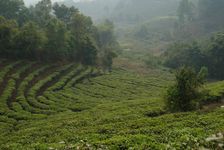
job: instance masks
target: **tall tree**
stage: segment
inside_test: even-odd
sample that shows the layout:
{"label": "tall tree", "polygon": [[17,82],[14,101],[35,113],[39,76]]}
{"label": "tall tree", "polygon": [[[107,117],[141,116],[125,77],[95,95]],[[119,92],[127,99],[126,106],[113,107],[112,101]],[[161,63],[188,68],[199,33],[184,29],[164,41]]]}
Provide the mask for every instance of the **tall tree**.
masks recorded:
{"label": "tall tree", "polygon": [[109,21],[110,20],[105,20],[105,22],[98,26],[98,44],[100,47],[101,51],[99,52],[100,62],[104,69],[112,70],[113,58],[115,58],[117,56],[115,52],[115,51],[119,49],[119,44],[118,44],[114,35],[114,26],[113,22]]}
{"label": "tall tree", "polygon": [[83,61],[86,60],[81,57],[80,56],[85,53],[85,49],[83,49],[83,44],[89,44],[94,41],[92,40],[90,40],[92,36],[91,35],[93,27],[93,25],[92,21],[90,17],[87,17],[82,14],[78,13],[74,14],[73,15],[69,24],[68,25],[69,30],[70,28],[72,39],[72,50],[70,51],[75,52],[72,54],[76,53],[76,55],[74,58],[77,60]]}
{"label": "tall tree", "polygon": [[193,10],[194,6],[193,3],[188,0],[181,0],[178,8],[178,15],[180,22],[185,23],[183,22],[190,21],[193,19]]}
{"label": "tall tree", "polygon": [[224,72],[223,68],[224,64],[224,33],[219,33],[217,34],[211,38],[211,43],[210,41],[208,55],[209,55],[208,60],[209,63],[208,64],[210,72],[210,75],[215,78],[222,79],[224,79]]}
{"label": "tall tree", "polygon": [[68,45],[68,33],[65,24],[61,21],[55,18],[54,18],[50,20],[50,21],[46,26],[46,35],[48,39],[48,42],[46,46],[46,49],[49,54],[47,56],[54,60],[61,60],[65,59],[68,54],[68,52],[67,52],[69,48]]}
{"label": "tall tree", "polygon": [[80,13],[77,13],[73,14],[73,15],[69,24],[69,27],[72,32],[77,38],[81,38],[82,37],[87,35],[85,34],[90,34],[92,30],[93,26],[93,23],[90,17],[84,16],[84,15]]}
{"label": "tall tree", "polygon": [[81,47],[81,51],[80,49],[77,53],[77,59],[84,64],[89,65],[94,65],[96,64],[97,56],[97,48],[93,41],[92,41],[90,37],[87,36],[82,42]]}
{"label": "tall tree", "polygon": [[32,8],[31,9],[33,16],[34,21],[38,23],[38,25],[43,27],[47,25],[52,16],[51,17],[52,6],[51,0],[43,0],[39,2],[34,6],[36,7]]}
{"label": "tall tree", "polygon": [[79,13],[79,10],[72,6],[73,7],[68,7],[64,5],[65,4],[60,5],[57,3],[56,2],[53,6],[54,13],[58,19],[59,19],[64,22],[68,24],[70,22],[71,18],[74,14]]}
{"label": "tall tree", "polygon": [[44,53],[44,47],[46,43],[47,39],[43,31],[33,22],[28,22],[22,27],[20,31],[15,37],[14,42],[15,56],[20,58],[33,59],[42,59]]}
{"label": "tall tree", "polygon": [[176,71],[175,78],[175,83],[168,89],[166,98],[167,106],[169,109],[169,110],[174,112],[177,111],[187,111],[195,109],[199,107],[199,104],[203,94],[199,89],[204,83],[205,82],[205,78],[207,74],[207,69],[203,67],[199,73],[196,73],[192,68],[186,67],[182,67]]}
{"label": "tall tree", "polygon": [[0,0],[0,15],[3,16],[8,19],[17,19],[15,18],[19,17],[20,13],[24,8],[25,7],[23,1],[24,0]]}
{"label": "tall tree", "polygon": [[10,57],[10,56],[12,53],[12,49],[13,39],[17,31],[17,23],[14,21],[8,20],[3,17],[0,16],[0,56],[6,57]]}
{"label": "tall tree", "polygon": [[200,47],[198,43],[195,42],[190,44],[182,43],[176,43],[170,46],[166,52],[164,53],[165,59],[165,65],[172,68],[178,68],[184,65],[190,66],[192,67],[198,71],[204,64],[205,56],[202,52]]}

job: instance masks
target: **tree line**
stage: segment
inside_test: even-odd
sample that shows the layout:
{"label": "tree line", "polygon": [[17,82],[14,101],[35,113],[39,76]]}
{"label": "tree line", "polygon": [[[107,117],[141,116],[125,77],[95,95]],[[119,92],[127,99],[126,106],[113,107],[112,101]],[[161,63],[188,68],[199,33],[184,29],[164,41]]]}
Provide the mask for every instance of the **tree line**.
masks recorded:
{"label": "tree line", "polygon": [[[181,0],[179,6],[177,13],[179,17],[179,28],[180,32],[182,32],[185,37],[183,41],[178,40],[173,44],[170,45],[167,49],[168,49],[163,55],[164,60],[164,64],[168,67],[174,68],[175,69],[185,65],[185,66],[189,66],[193,67],[197,71],[201,70],[199,69],[204,66],[208,68],[209,72],[209,77],[217,79],[224,79],[224,73],[223,69],[224,61],[224,32],[221,30],[224,26],[223,16],[224,10],[222,9],[224,6],[224,0],[200,0],[196,1],[186,0]],[[200,30],[203,29],[203,37],[207,37],[202,39],[201,36],[197,37],[197,32],[200,32]],[[213,33],[213,35],[207,38],[211,31],[217,33]],[[187,38],[189,33],[193,33],[191,38]]]}
{"label": "tree line", "polygon": [[111,68],[112,60],[115,56],[114,50],[119,49],[119,46],[114,35],[114,24],[108,20],[97,26],[93,25],[91,18],[84,15],[75,7],[68,7],[64,5],[60,5],[57,3],[52,4],[50,0],[43,0],[39,2],[34,6],[28,7],[25,6],[23,0],[0,0],[0,56],[6,58],[27,59],[45,61],[70,61],[79,62],[88,65],[94,65],[99,64],[106,68]]}
{"label": "tree line", "polygon": [[224,23],[224,8],[223,10],[224,5],[224,1],[222,0],[196,0],[198,1],[192,0],[181,0],[179,4],[179,6],[177,10],[178,21],[176,25],[176,32],[180,34],[178,38],[185,39],[202,37],[211,33],[218,30],[223,29]]}
{"label": "tree line", "polygon": [[195,1],[191,0],[181,0],[178,7],[177,14],[179,18],[179,20],[186,23],[186,22],[201,21],[212,24],[223,24],[224,22],[222,19],[223,19],[223,15],[224,10],[222,9],[224,5],[224,1],[222,0],[199,0]]}
{"label": "tree line", "polygon": [[[223,69],[224,61],[224,32],[221,31],[224,25],[223,17],[224,10],[222,9],[224,6],[224,0],[200,0],[196,1],[188,0],[180,0],[179,7],[177,12],[178,18],[177,31],[184,36],[180,36],[181,42],[178,40],[173,44],[169,46],[167,51],[163,54],[164,64],[168,67],[178,70],[175,71],[175,77],[174,84],[168,88],[165,99],[168,110],[172,112],[185,111],[189,111],[197,109],[201,107],[206,100],[206,97],[210,94],[203,89],[203,85],[208,74],[209,78],[216,79],[224,80],[224,73]],[[209,35],[212,32],[217,32],[208,38],[200,39],[203,36]]]}
{"label": "tree line", "polygon": [[224,33],[220,32],[215,34],[210,38],[201,42],[180,43],[180,42],[171,45],[168,49],[163,55],[164,59],[164,64],[168,67],[176,69],[182,66],[188,66],[192,67],[198,71],[201,67],[205,66],[209,71],[209,77],[215,79],[224,79],[224,73],[223,69],[224,61]]}

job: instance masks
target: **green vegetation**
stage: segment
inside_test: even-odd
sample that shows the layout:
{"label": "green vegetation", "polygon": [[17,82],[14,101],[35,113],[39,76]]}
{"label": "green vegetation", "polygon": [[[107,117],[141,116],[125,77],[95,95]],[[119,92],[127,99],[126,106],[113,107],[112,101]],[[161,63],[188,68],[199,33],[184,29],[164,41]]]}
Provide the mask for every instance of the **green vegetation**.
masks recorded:
{"label": "green vegetation", "polygon": [[[52,6],[51,0],[43,0],[39,2],[34,6],[27,8],[24,5],[22,0],[3,0],[0,4],[2,8],[0,12],[0,52],[1,58],[22,59],[36,60],[48,62],[57,62],[61,61],[63,62],[67,61],[80,63],[88,65],[101,65],[105,68],[111,68],[114,51],[119,48],[119,44],[116,42],[116,38],[113,35],[113,23],[107,21],[97,27],[93,25],[91,18],[80,13],[79,10],[73,7],[67,7],[64,5],[60,5],[56,3]],[[24,16],[24,20],[20,19]],[[109,38],[105,38],[106,35]]]}
{"label": "green vegetation", "polygon": [[198,70],[202,67],[205,66],[208,68],[209,72],[209,77],[212,78],[218,79],[222,79],[224,78],[224,74],[222,70],[224,57],[223,53],[224,47],[224,33],[222,32],[218,33],[213,36],[208,40],[204,41],[205,44],[200,44],[196,42],[190,43],[178,43],[171,45],[169,49],[163,55],[164,58],[165,56],[164,63],[165,65],[171,68],[176,68],[180,67],[184,65],[190,66]]}
{"label": "green vegetation", "polygon": [[[222,54],[216,55],[212,54],[217,51],[215,45],[219,45],[219,49],[221,48],[223,29],[224,24],[223,19],[223,10],[220,8],[224,6],[222,1],[218,0],[200,0],[196,1],[188,0],[180,0],[175,2],[177,5],[176,7],[168,5],[166,5],[167,9],[162,9],[162,4],[160,8],[156,9],[157,13],[152,18],[148,17],[142,21],[136,21],[132,24],[130,23],[127,25],[116,23],[118,24],[117,29],[118,38],[123,51],[121,56],[139,62],[146,62],[146,65],[151,64],[155,66],[160,66],[165,58],[165,66],[173,68],[178,68],[185,65],[194,67],[198,72],[202,66],[206,66],[209,70],[209,78],[224,79],[219,65],[222,61]],[[170,13],[166,10],[171,8],[177,11],[174,13]],[[142,5],[146,3],[145,1],[137,6],[146,11]],[[158,3],[166,4],[166,2],[159,0]],[[165,10],[166,14],[159,14]],[[155,2],[149,1],[147,2],[152,4]],[[133,13],[139,13],[137,12],[133,11]],[[137,1],[132,3],[138,3]],[[128,21],[124,22],[128,24]]]}
{"label": "green vegetation", "polygon": [[204,98],[203,95],[204,94],[199,88],[204,84],[207,73],[207,69],[206,68],[202,68],[200,72],[198,74],[191,68],[187,67],[183,67],[179,69],[178,69],[175,75],[175,84],[168,89],[166,97],[167,105],[168,109],[173,112],[180,111],[186,111],[198,109],[200,105],[201,100]]}
{"label": "green vegetation", "polygon": [[[7,60],[1,60],[1,75],[3,79],[0,84],[1,90],[1,106],[0,127],[1,131],[0,138],[0,148],[16,150],[23,149],[76,149],[78,146],[81,149],[87,148],[118,149],[127,149],[132,147],[134,149],[143,149],[147,148],[158,149],[170,149],[175,148],[180,149],[205,147],[212,148],[215,143],[204,140],[208,137],[223,130],[223,108],[212,108],[206,111],[203,110],[181,113],[168,114],[165,110],[165,104],[163,97],[168,87],[173,84],[174,79],[173,75],[165,71],[157,70],[152,70],[150,74],[143,75],[117,68],[114,68],[110,74],[101,75],[100,71],[94,68],[76,64],[66,64],[62,65],[50,64],[43,64],[25,61],[11,62]],[[222,99],[224,86],[223,82],[208,84],[204,87],[210,92],[207,101],[214,102]]]}
{"label": "green vegetation", "polygon": [[[222,0],[129,0],[99,0],[74,2],[70,0],[53,3],[49,0],[40,0],[34,5],[28,7],[24,5],[23,0],[0,0],[0,149],[7,150],[85,150],[141,150],[150,149],[157,150],[224,149],[224,81],[218,81],[224,79],[223,65],[224,61],[224,33],[219,31],[224,27],[223,16],[223,4]],[[208,71],[208,79],[205,78]]]}

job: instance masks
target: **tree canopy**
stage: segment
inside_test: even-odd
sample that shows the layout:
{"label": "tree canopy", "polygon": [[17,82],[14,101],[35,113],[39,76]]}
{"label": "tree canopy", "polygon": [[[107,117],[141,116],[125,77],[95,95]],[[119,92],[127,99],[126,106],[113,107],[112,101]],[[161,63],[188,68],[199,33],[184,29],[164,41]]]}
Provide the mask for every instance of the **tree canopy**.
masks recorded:
{"label": "tree canopy", "polygon": [[223,69],[224,59],[224,52],[223,54],[224,48],[224,32],[214,34],[210,39],[204,41],[205,44],[200,44],[196,42],[188,43],[176,43],[170,46],[167,51],[163,54],[164,62],[164,64],[168,67],[174,68],[176,69],[184,65],[192,67],[198,71],[201,67],[206,66],[209,70],[209,77],[211,78],[220,79],[224,79],[224,73]]}
{"label": "tree canopy", "polygon": [[[58,4],[59,3],[52,4],[50,0],[45,0],[39,1],[36,5],[29,8],[25,7],[22,0],[2,0],[0,3],[0,25],[0,51],[1,57],[16,58],[35,59],[45,61],[74,61],[89,65],[95,65],[100,60],[108,59],[108,56],[104,55],[98,55],[107,47],[108,55],[112,55],[112,51],[116,48],[114,45],[118,45],[114,36],[113,35],[113,26],[111,24],[94,26],[91,18],[81,14],[77,8]],[[106,35],[109,38],[105,38]]]}

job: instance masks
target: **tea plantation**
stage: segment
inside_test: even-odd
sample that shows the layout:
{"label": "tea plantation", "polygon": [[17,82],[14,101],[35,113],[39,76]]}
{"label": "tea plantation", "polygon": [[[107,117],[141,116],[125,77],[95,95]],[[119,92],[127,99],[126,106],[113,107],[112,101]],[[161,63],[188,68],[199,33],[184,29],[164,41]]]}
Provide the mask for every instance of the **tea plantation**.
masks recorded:
{"label": "tea plantation", "polygon": [[105,150],[110,149],[114,150],[119,149],[123,150],[128,149],[150,149],[154,150],[161,149],[203,149],[207,148],[212,149],[223,149],[224,113],[224,109],[219,101],[222,99],[224,91],[224,82],[209,83],[205,87],[210,95],[206,97],[208,105],[197,111],[171,114],[166,112],[164,108],[164,95],[168,86],[173,83],[173,75],[167,71],[163,70],[153,70],[144,76],[130,71],[115,67],[111,73],[103,73],[98,69],[78,64],[42,64],[37,62],[19,61],[0,60],[0,149],[5,150],[53,150],[98,149]]}

